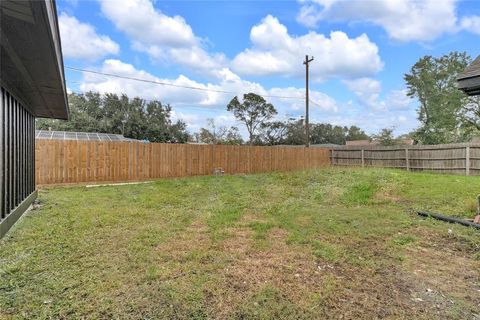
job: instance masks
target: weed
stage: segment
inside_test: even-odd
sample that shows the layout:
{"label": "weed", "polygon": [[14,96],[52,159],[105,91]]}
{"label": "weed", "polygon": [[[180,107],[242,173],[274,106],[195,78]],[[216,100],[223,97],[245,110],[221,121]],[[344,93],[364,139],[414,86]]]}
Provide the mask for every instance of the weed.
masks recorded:
{"label": "weed", "polygon": [[[478,292],[480,261],[480,234],[476,230],[431,220],[421,220],[410,209],[430,210],[463,217],[472,217],[473,202],[480,187],[480,179],[473,177],[446,176],[381,169],[357,169],[327,168],[296,172],[162,180],[150,184],[103,187],[99,188],[69,187],[40,190],[41,207],[24,217],[0,242],[0,318],[74,318],[97,319],[123,318],[166,319],[223,319],[414,318],[437,318],[440,313],[455,318],[469,318],[480,303]],[[419,303],[412,300],[413,293],[429,303]],[[434,289],[442,294],[434,295],[425,289]]]}

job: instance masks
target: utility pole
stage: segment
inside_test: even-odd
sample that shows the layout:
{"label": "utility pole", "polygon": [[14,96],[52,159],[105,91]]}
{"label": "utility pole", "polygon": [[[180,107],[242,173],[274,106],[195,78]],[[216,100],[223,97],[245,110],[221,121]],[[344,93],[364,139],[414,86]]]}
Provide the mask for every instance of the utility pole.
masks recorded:
{"label": "utility pole", "polygon": [[314,60],[314,59],[313,55],[310,60],[308,55],[305,56],[305,60],[303,63],[306,67],[306,106],[305,127],[305,147],[309,147],[310,143],[309,126],[309,63]]}

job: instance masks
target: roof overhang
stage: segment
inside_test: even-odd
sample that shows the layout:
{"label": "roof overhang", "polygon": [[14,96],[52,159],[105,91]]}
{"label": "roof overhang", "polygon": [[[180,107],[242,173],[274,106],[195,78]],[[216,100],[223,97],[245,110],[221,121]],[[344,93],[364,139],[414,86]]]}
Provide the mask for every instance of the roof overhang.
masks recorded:
{"label": "roof overhang", "polygon": [[458,83],[458,88],[467,94],[471,96],[476,95],[480,95],[480,56],[479,56],[461,73],[459,75],[457,79]]}
{"label": "roof overhang", "polygon": [[6,88],[32,112],[35,116],[40,117],[64,119],[68,119],[68,108],[61,47],[56,8],[54,0],[39,0],[35,1],[15,0],[0,0],[0,13],[1,27],[0,32],[1,54],[1,61],[0,83]]}

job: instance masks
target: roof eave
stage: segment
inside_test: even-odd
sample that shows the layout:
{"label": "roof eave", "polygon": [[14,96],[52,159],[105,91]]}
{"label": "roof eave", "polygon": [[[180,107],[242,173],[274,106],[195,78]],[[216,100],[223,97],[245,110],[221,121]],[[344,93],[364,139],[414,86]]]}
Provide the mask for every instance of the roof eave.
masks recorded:
{"label": "roof eave", "polygon": [[68,119],[68,109],[65,80],[59,30],[58,26],[55,0],[31,1],[13,0],[15,1],[0,1],[1,13],[1,83],[14,95],[37,117],[42,117],[64,119]]}
{"label": "roof eave", "polygon": [[466,94],[470,96],[479,95],[480,93],[480,76],[476,76],[474,77],[464,78],[458,80],[458,89],[462,91]]}

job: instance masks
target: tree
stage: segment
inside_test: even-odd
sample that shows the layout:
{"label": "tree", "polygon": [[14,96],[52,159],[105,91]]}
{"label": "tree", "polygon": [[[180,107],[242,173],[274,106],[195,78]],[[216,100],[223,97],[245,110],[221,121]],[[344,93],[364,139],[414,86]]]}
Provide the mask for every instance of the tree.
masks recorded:
{"label": "tree", "polygon": [[288,122],[287,126],[287,130],[285,140],[285,144],[290,145],[301,145],[305,143],[305,128],[304,121],[305,120],[301,119],[300,120]]}
{"label": "tree", "polygon": [[99,132],[121,134],[129,138],[144,140],[145,139],[154,142],[186,142],[188,138],[188,134],[186,130],[186,124],[180,120],[172,124],[171,115],[172,109],[170,105],[164,105],[159,101],[152,101],[148,102],[139,98],[130,99],[127,95],[106,94],[102,95],[98,93],[89,92],[82,94],[69,94],[68,98],[70,110],[70,120],[64,121],[45,119],[39,119],[37,122],[37,129],[50,129],[64,131]]}
{"label": "tree", "polygon": [[207,124],[208,128],[201,128],[197,136],[199,142],[211,144],[233,144],[237,145],[243,143],[243,140],[239,132],[238,128],[233,126],[227,129],[227,127],[223,126],[217,127],[213,118],[207,119]]}
{"label": "tree", "polygon": [[380,132],[372,136],[373,139],[379,141],[381,145],[386,146],[391,146],[396,144],[396,140],[393,135],[393,128],[385,128],[381,130],[380,131]]}
{"label": "tree", "polygon": [[356,133],[357,129],[362,132],[359,128],[355,129],[347,128],[349,127],[334,126],[330,124],[320,124],[313,124],[311,130],[311,140],[313,144],[329,144],[327,143],[344,145],[347,139],[346,137],[348,132]]}
{"label": "tree", "polygon": [[267,145],[276,145],[284,143],[288,130],[288,126],[284,123],[280,121],[274,121],[272,122],[268,122],[261,125],[261,131],[260,138],[263,143]]}
{"label": "tree", "polygon": [[217,127],[215,123],[214,119],[210,118],[207,119],[207,124],[208,128],[201,128],[199,132],[199,141],[205,143],[212,144],[216,144],[221,142],[224,138],[227,132],[227,128],[225,126]]}
{"label": "tree", "polygon": [[346,135],[346,140],[350,141],[357,140],[367,140],[370,138],[369,137],[363,130],[356,126],[350,126],[352,127],[348,128]]}
{"label": "tree", "polygon": [[232,99],[227,106],[227,110],[233,112],[235,118],[245,124],[247,130],[249,135],[249,141],[250,145],[253,145],[255,137],[261,125],[272,118],[277,112],[274,106],[266,101],[263,97],[253,93],[243,94],[243,101],[241,104],[237,96]]}
{"label": "tree", "polygon": [[458,73],[464,70],[471,60],[467,53],[452,52],[438,58],[430,56],[426,56],[422,58],[411,68],[410,73],[404,75],[408,91],[408,96],[418,99],[419,103],[418,112],[418,119],[422,126],[416,131],[415,138],[422,143],[427,144],[432,144],[454,142],[460,141],[462,135],[460,130],[462,126],[461,120],[458,116],[462,107],[465,102],[465,95],[457,89],[456,81]]}
{"label": "tree", "polygon": [[244,143],[243,139],[240,133],[238,128],[234,126],[233,126],[229,128],[229,129],[224,140],[225,144],[234,145],[240,145]]}
{"label": "tree", "polygon": [[462,107],[459,111],[458,115],[461,122],[461,127],[460,131],[463,137],[463,141],[469,141],[472,137],[480,135],[480,96],[468,96],[464,98]]}

